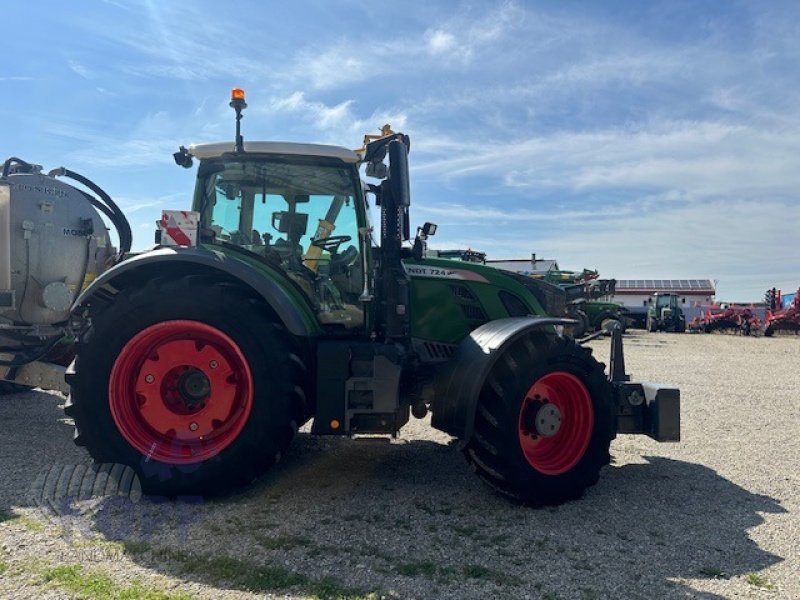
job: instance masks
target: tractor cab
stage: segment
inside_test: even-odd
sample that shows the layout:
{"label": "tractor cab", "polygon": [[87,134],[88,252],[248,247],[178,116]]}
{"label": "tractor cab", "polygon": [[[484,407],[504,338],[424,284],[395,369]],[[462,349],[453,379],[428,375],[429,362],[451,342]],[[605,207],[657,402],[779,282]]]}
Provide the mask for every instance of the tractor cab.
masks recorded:
{"label": "tractor cab", "polygon": [[672,313],[676,310],[678,305],[677,298],[674,294],[664,294],[656,293],[654,295],[655,305],[655,309],[660,318],[665,319],[670,317]]}
{"label": "tractor cab", "polygon": [[200,215],[200,243],[240,252],[282,273],[306,296],[321,324],[352,330],[361,328],[364,323],[363,309],[359,299],[363,291],[365,276],[362,257],[369,252],[369,243],[358,231],[368,218],[356,166],[358,155],[344,148],[312,145],[268,142],[250,142],[243,145],[243,152],[232,152],[228,144],[211,144],[190,146],[188,152],[200,161],[192,209]]}
{"label": "tractor cab", "polygon": [[655,293],[651,299],[648,309],[647,320],[647,328],[649,332],[661,331],[676,332],[683,333],[686,329],[686,323],[685,316],[682,309],[680,308],[677,295],[669,293]]}

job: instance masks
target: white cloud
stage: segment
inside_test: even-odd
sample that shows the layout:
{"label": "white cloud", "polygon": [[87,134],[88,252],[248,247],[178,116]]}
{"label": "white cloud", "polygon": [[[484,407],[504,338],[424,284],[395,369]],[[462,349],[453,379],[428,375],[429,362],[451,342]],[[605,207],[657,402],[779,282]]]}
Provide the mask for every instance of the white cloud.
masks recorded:
{"label": "white cloud", "polygon": [[465,145],[459,139],[440,136],[422,149],[425,154],[417,169],[423,173],[439,173],[448,178],[482,175],[492,177],[510,187],[529,188],[555,187],[572,190],[631,189],[645,188],[685,190],[695,195],[717,195],[759,190],[784,195],[800,187],[800,174],[795,157],[800,155],[800,135],[794,130],[769,130],[719,122],[662,121],[630,127],[583,132],[561,131],[548,136],[506,141],[484,140],[481,144]]}
{"label": "white cloud", "polygon": [[446,31],[440,30],[435,30],[428,33],[427,47],[430,54],[437,55],[449,52],[455,48],[456,48],[456,40],[454,35]]}
{"label": "white cloud", "polygon": [[333,105],[328,105],[320,101],[308,100],[304,92],[296,91],[287,96],[272,98],[265,109],[257,109],[260,116],[288,113],[293,115],[301,121],[309,124],[324,136],[324,142],[339,145],[357,145],[365,133],[378,131],[382,125],[388,123],[397,131],[403,130],[408,122],[407,115],[401,111],[376,109],[367,115],[360,116],[354,112],[355,101],[351,99],[345,100]]}
{"label": "white cloud", "polygon": [[70,69],[75,73],[84,79],[90,80],[94,78],[94,73],[86,67],[77,61],[72,59],[68,59],[67,63]]}

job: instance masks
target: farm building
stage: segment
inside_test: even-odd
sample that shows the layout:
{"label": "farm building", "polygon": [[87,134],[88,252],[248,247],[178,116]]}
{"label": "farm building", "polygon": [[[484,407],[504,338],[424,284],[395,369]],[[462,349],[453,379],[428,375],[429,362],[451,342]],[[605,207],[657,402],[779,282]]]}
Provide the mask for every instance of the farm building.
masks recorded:
{"label": "farm building", "polygon": [[639,279],[635,280],[623,279],[617,281],[614,295],[608,299],[631,309],[636,308],[646,308],[654,293],[671,293],[679,296],[679,302],[684,307],[692,307],[713,304],[715,289],[713,282],[707,279]]}

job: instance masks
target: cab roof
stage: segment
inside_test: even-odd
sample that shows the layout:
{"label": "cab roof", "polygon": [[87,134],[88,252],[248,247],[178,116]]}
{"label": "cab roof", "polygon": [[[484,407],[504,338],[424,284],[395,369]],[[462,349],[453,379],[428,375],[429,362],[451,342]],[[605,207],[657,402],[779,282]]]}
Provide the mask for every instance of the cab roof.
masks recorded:
{"label": "cab roof", "polygon": [[[259,154],[297,155],[336,158],[348,163],[356,163],[360,161],[360,156],[353,151],[344,147],[327,145],[302,143],[284,142],[250,141],[244,141],[244,149],[246,153]],[[221,157],[223,154],[233,152],[234,148],[233,142],[217,142],[219,143],[193,144],[188,147],[188,151],[192,156],[202,160]]]}

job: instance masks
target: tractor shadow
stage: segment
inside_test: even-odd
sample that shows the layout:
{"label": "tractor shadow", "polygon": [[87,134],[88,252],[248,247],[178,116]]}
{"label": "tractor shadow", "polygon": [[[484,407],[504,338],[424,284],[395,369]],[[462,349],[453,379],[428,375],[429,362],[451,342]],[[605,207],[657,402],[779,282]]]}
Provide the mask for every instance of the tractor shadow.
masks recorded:
{"label": "tractor shadow", "polygon": [[725,578],[760,570],[784,559],[759,548],[747,533],[765,521],[761,514],[786,512],[775,499],[749,492],[704,466],[661,457],[646,457],[647,463],[606,467],[599,482],[580,500],[557,507],[533,509],[512,503],[490,490],[473,475],[458,451],[448,444],[419,440],[397,443],[317,438],[301,434],[281,465],[237,495],[210,500],[186,499],[178,503],[141,499],[131,512],[122,510],[125,525],[106,514],[119,508],[119,502],[101,501],[91,526],[106,539],[121,541],[132,560],[149,569],[184,580],[261,593],[297,592],[322,598],[376,591],[396,598],[478,598],[508,596],[658,598],[684,597],[721,598],[692,588],[691,580]]}
{"label": "tractor shadow", "polygon": [[740,576],[784,560],[760,548],[750,537],[750,531],[764,522],[764,515],[787,512],[774,498],[752,493],[701,465],[662,457],[645,457],[646,464],[613,465],[603,470],[600,480],[582,499],[561,506],[536,509],[519,506],[494,493],[474,476],[460,453],[445,440],[402,439],[389,444],[386,440],[352,440],[299,435],[280,465],[239,493],[211,499],[185,498],[178,501],[143,497],[130,489],[93,496],[91,485],[77,498],[42,483],[54,469],[88,469],[88,456],[72,444],[72,427],[59,408],[62,396],[33,391],[1,398],[0,409],[0,510],[34,506],[57,523],[66,542],[77,549],[88,542],[117,542],[127,559],[154,572],[223,589],[282,594],[296,593],[323,598],[374,591],[396,598],[484,598],[488,597],[633,598],[723,598],[691,587],[697,580]]}

